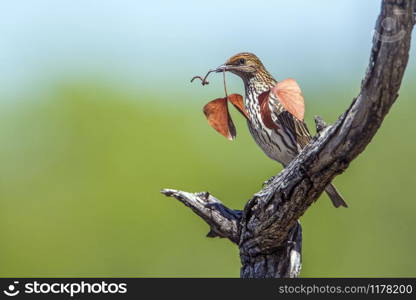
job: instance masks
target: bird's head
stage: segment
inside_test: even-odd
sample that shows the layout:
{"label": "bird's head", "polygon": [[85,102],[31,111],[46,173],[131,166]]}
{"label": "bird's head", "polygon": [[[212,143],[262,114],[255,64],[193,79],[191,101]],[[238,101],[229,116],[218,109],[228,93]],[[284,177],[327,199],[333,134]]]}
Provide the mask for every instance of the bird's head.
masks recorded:
{"label": "bird's head", "polygon": [[256,76],[257,73],[266,72],[265,68],[259,58],[255,55],[247,52],[242,52],[244,53],[239,53],[229,58],[226,63],[220,66],[216,70],[216,72],[220,72],[227,71],[231,72],[237,75],[242,78],[253,77],[251,76]]}

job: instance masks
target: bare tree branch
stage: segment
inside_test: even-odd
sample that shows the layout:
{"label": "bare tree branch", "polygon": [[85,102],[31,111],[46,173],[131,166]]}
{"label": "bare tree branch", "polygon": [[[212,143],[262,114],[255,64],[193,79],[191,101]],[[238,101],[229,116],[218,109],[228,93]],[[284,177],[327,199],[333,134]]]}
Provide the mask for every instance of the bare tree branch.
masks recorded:
{"label": "bare tree branch", "polygon": [[190,208],[199,216],[210,225],[211,231],[206,235],[209,237],[214,237],[218,236],[230,239],[233,243],[238,243],[239,239],[238,230],[238,224],[241,218],[241,211],[232,210],[226,207],[217,199],[207,192],[195,193],[191,193],[169,189],[164,189],[160,192],[167,196],[174,197]]}
{"label": "bare tree branch", "polygon": [[317,133],[319,133],[325,129],[328,126],[325,122],[320,116],[315,116],[314,120],[315,122]]}
{"label": "bare tree branch", "polygon": [[174,196],[188,206],[211,226],[211,236],[227,237],[239,246],[242,265],[241,277],[296,277],[300,272],[301,228],[298,220],[310,206],[321,194],[334,177],[344,171],[352,160],[362,152],[376,133],[388,111],[398,97],[398,93],[408,60],[412,30],[415,23],[416,0],[384,0],[376,25],[369,65],[358,96],[333,125],[328,126],[320,119],[316,119],[318,133],[311,142],[282,172],[268,182],[266,186],[248,201],[242,213],[227,208],[211,195],[202,193],[194,194],[166,189],[162,192],[168,196]]}

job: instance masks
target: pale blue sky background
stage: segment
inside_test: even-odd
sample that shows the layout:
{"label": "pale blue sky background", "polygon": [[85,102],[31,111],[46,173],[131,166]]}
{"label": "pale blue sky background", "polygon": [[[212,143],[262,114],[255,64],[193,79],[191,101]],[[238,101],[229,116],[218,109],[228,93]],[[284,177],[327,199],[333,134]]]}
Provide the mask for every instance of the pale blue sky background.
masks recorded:
{"label": "pale blue sky background", "polygon": [[[52,81],[70,77],[105,78],[123,85],[161,95],[166,94],[166,89],[184,95],[202,90],[196,85],[189,86],[190,78],[222,63],[229,56],[241,51],[255,52],[277,78],[296,77],[304,88],[321,88],[318,83],[337,85],[347,81],[355,84],[361,79],[368,61],[372,31],[380,6],[380,0],[362,1],[358,0],[286,1],[172,1],[94,0],[44,0],[8,1],[1,0],[0,5],[0,93],[11,96],[43,87]],[[240,84],[234,77],[230,85]],[[206,89],[218,89],[218,85],[212,85]],[[415,71],[414,62],[408,68]],[[161,87],[155,90],[155,84]],[[221,78],[212,80],[220,82]]]}

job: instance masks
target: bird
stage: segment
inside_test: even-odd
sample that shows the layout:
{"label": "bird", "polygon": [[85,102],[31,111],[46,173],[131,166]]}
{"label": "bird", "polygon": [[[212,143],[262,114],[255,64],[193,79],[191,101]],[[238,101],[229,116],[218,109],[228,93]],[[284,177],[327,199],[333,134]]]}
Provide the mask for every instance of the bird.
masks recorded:
{"label": "bird", "polygon": [[[230,72],[241,78],[244,84],[245,94],[244,100],[240,94],[234,94],[211,101],[204,108],[204,112],[211,126],[230,140],[235,139],[236,131],[228,110],[227,101],[231,102],[246,119],[249,131],[257,144],[268,157],[280,163],[285,167],[293,160],[310,141],[312,137],[304,120],[304,114],[305,108],[303,94],[297,82],[291,78],[278,81],[269,73],[261,61],[254,53],[243,52],[232,56],[224,64],[209,72]],[[335,207],[348,207],[343,198],[332,183],[324,189]]]}

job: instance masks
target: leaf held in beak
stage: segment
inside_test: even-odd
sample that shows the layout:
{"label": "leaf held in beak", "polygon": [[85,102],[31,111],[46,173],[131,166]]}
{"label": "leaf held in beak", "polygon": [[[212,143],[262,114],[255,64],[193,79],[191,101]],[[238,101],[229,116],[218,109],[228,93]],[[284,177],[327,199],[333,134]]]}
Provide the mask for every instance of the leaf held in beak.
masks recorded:
{"label": "leaf held in beak", "polygon": [[209,125],[229,140],[233,140],[236,136],[236,130],[228,110],[227,98],[218,98],[209,102],[204,106],[203,111],[208,121]]}
{"label": "leaf held in beak", "polygon": [[228,96],[228,101],[232,103],[237,110],[248,120],[249,117],[244,105],[243,98],[241,95],[237,94],[232,94]]}
{"label": "leaf held in beak", "polygon": [[232,103],[237,110],[248,120],[248,114],[245,109],[242,95],[236,94],[232,94],[227,97],[215,99],[206,104],[203,109],[205,115],[208,121],[209,125],[225,137],[230,140],[234,140],[236,136],[236,130],[233,122],[229,113],[228,106],[228,101]]}

